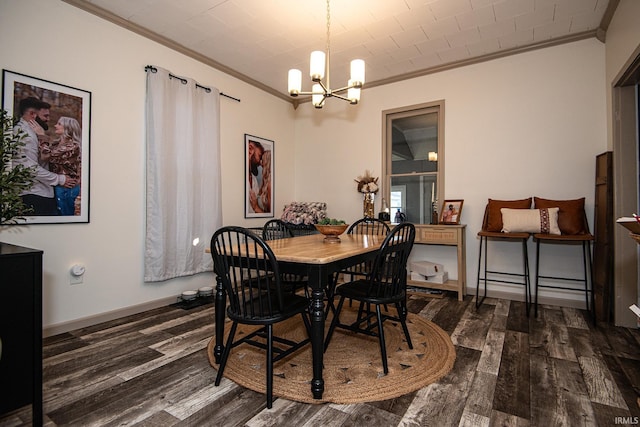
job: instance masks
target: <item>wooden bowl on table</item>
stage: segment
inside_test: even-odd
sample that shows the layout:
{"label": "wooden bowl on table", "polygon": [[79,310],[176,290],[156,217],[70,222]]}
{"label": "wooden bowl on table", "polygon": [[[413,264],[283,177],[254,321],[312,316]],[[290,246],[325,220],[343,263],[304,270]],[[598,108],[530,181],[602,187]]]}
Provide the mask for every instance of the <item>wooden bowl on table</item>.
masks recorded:
{"label": "wooden bowl on table", "polygon": [[315,224],[316,229],[325,236],[323,243],[341,243],[339,235],[343,234],[348,227],[348,224],[332,225],[323,225]]}

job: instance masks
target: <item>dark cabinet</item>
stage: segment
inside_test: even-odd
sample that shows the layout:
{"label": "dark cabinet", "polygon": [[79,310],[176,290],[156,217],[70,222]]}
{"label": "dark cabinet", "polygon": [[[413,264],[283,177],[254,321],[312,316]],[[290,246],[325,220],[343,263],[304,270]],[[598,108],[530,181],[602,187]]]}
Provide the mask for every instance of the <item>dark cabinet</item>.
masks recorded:
{"label": "dark cabinet", "polygon": [[42,259],[43,251],[8,244],[0,243],[0,337],[1,341],[0,368],[0,385],[2,397],[0,401],[0,415],[32,403],[33,413],[33,425],[42,425]]}

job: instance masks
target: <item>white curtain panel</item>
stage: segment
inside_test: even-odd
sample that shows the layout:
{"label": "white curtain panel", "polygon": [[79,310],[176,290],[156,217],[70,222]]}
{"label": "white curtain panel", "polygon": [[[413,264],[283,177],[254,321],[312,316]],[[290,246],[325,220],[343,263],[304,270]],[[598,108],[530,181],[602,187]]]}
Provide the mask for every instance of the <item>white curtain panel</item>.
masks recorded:
{"label": "white curtain panel", "polygon": [[190,79],[170,77],[169,71],[156,67],[157,72],[147,71],[146,132],[146,225],[145,248],[145,282],[156,282],[213,270],[211,254],[204,253],[214,232],[222,223],[220,172],[219,111],[219,91],[213,87],[209,93]]}

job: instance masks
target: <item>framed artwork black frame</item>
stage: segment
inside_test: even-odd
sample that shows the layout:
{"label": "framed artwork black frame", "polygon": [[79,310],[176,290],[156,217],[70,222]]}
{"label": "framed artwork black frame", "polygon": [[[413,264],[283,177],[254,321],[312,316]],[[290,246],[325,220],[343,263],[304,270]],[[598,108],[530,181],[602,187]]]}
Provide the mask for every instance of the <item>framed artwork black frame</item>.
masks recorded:
{"label": "framed artwork black frame", "polygon": [[[8,111],[17,121],[20,117],[20,101],[26,98],[33,97],[50,105],[50,117],[47,128],[44,132],[49,137],[52,152],[57,142],[61,139],[60,135],[56,135],[56,127],[60,118],[66,118],[74,120],[79,124],[81,136],[80,163],[77,167],[79,171],[78,186],[66,191],[60,186],[56,186],[54,196],[59,204],[59,194],[64,194],[67,198],[71,197],[71,202],[74,206],[73,213],[63,213],[58,203],[58,215],[38,215],[28,216],[17,224],[89,223],[90,163],[91,92],[62,84],[3,69],[2,108]],[[55,171],[60,174],[60,166],[45,161],[39,162],[41,167]],[[38,148],[38,155],[40,161],[43,149],[41,143]]]}

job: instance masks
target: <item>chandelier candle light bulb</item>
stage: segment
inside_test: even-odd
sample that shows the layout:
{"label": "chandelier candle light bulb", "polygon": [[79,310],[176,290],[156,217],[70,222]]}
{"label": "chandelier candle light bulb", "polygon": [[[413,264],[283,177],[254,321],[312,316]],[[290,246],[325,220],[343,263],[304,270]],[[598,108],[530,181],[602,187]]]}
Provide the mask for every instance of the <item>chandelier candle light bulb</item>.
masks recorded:
{"label": "chandelier candle light bulb", "polygon": [[297,96],[301,90],[302,82],[302,72],[297,69],[290,69],[288,76],[288,90],[291,96]]}
{"label": "chandelier candle light bulb", "polygon": [[365,77],[365,62],[361,59],[355,59],[351,61],[351,68],[350,66],[351,74],[351,80],[349,81],[349,85],[359,89],[363,85]]}
{"label": "chandelier candle light bulb", "polygon": [[313,82],[317,82],[321,81],[324,77],[325,73],[325,52],[319,51],[313,51],[310,56],[310,76]]}

